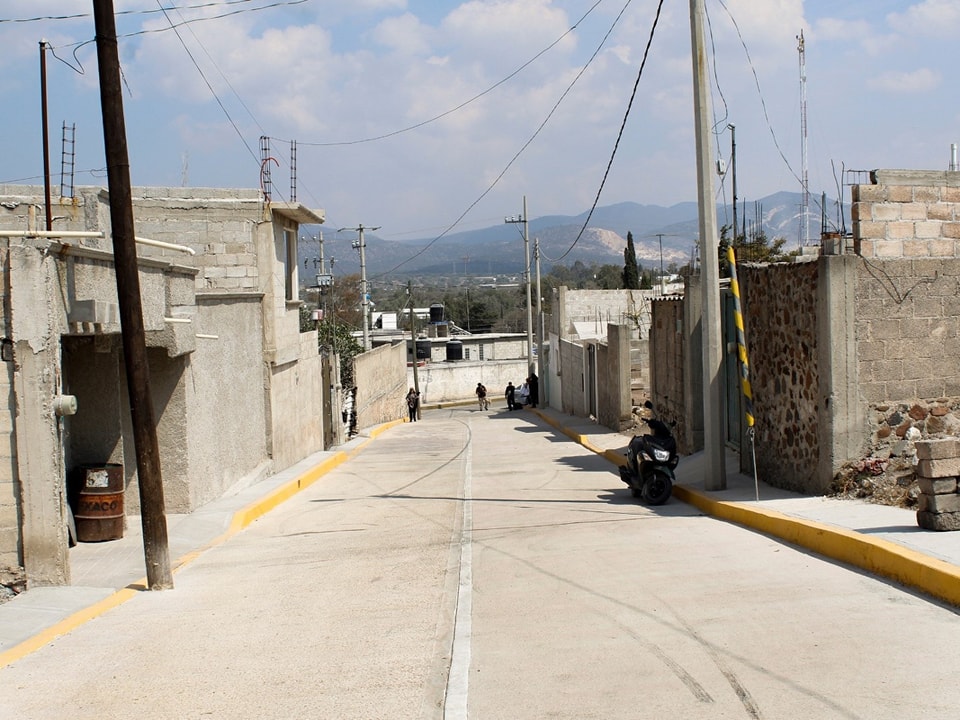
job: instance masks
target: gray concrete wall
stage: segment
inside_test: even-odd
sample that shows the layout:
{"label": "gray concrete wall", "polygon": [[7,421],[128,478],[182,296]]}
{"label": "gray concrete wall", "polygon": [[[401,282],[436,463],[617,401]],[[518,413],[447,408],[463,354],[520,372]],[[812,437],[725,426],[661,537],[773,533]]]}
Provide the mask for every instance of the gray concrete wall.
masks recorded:
{"label": "gray concrete wall", "polygon": [[[526,359],[512,359],[510,360],[486,361],[430,362],[418,366],[417,374],[422,404],[429,404],[475,400],[476,382],[482,382],[487,387],[488,397],[492,403],[503,399],[506,386],[510,381],[518,388],[527,375]],[[412,366],[407,367],[407,388],[414,386]]]}
{"label": "gray concrete wall", "polygon": [[[192,247],[196,255],[138,244],[141,291],[167,511],[188,512],[246,478],[281,469],[323,446],[322,374],[315,333],[299,334],[299,302],[287,300],[275,287],[286,276],[281,265],[279,228],[297,228],[296,217],[317,217],[299,206],[270,211],[256,190],[134,189],[136,236]],[[126,512],[138,512],[134,456],[127,398],[118,341],[120,332],[111,239],[73,238],[66,242],[21,238],[4,243],[3,326],[20,360],[9,366],[11,403],[0,411],[0,427],[10,428],[10,451],[0,475],[0,563],[24,566],[30,585],[68,582],[65,490],[67,469],[82,462],[123,462],[126,472]],[[110,232],[108,194],[101,188],[81,188],[74,199],[55,209],[56,229]],[[0,185],[0,228],[35,229],[42,218],[42,188]],[[84,398],[76,417],[56,421],[49,405],[71,383]],[[207,295],[199,303],[194,296],[198,289]]]}
{"label": "gray concrete wall", "polygon": [[684,302],[682,298],[657,300],[652,305],[652,326],[649,339],[650,399],[654,406],[656,416],[667,423],[675,423],[674,431],[678,444],[678,451],[685,455],[702,448],[702,434],[698,448],[693,436],[691,418],[687,411],[686,378],[686,349],[688,342],[684,327]]}
{"label": "gray concrete wall", "polygon": [[600,424],[618,431],[628,428],[632,425],[632,411],[630,392],[631,387],[630,366],[630,339],[632,330],[630,326],[611,324],[607,326],[607,343],[598,346],[598,380],[597,384],[598,400],[598,412],[597,419]]}
{"label": "gray concrete wall", "polygon": [[356,356],[354,360],[354,374],[357,390],[356,400],[357,428],[363,429],[406,416],[406,408],[403,399],[411,385],[407,385],[406,358],[406,343],[399,342],[393,345],[379,347]]}
{"label": "gray concrete wall", "polygon": [[[263,361],[261,314],[259,297],[245,293],[233,294],[203,293],[197,296],[197,332],[206,337],[197,338],[197,347],[186,369],[188,381],[186,402],[188,422],[191,429],[187,439],[192,477],[205,478],[203,483],[193,483],[191,506],[197,507],[221,496],[227,489],[247,479],[255,479],[267,459],[267,426],[266,366]],[[203,368],[217,368],[218,372],[203,372]]]}
{"label": "gray concrete wall", "polygon": [[585,349],[581,344],[562,339],[559,342],[560,365],[562,369],[561,384],[561,411],[567,414],[583,417],[589,416],[587,400]]}

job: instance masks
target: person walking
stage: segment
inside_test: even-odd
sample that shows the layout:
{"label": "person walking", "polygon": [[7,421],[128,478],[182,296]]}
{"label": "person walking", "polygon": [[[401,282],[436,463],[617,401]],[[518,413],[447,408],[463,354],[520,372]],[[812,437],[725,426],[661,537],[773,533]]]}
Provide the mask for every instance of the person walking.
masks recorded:
{"label": "person walking", "polygon": [[535,373],[532,373],[528,379],[529,393],[529,402],[531,408],[536,408],[539,400],[539,387],[538,378]]}
{"label": "person walking", "polygon": [[406,402],[408,410],[409,422],[416,422],[417,419],[420,401],[420,395],[412,386],[406,396]]}
{"label": "person walking", "polygon": [[505,392],[505,396],[508,410],[512,410],[517,409],[515,401],[515,393],[516,389],[512,382],[508,382]]}
{"label": "person walking", "polygon": [[481,382],[478,383],[475,391],[478,398],[479,406],[481,410],[489,410],[489,402],[487,398],[487,390]]}

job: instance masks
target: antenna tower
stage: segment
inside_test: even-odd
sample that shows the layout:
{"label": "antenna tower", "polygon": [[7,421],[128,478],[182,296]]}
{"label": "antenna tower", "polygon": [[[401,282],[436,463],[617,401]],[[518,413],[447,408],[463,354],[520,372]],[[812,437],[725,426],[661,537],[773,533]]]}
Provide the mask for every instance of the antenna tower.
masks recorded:
{"label": "antenna tower", "polygon": [[808,172],[807,139],[806,75],[805,64],[805,45],[803,31],[801,30],[798,41],[801,99],[800,107],[801,115],[801,144],[802,166],[802,197],[800,245],[806,245],[809,238],[809,208],[810,202],[809,195]]}

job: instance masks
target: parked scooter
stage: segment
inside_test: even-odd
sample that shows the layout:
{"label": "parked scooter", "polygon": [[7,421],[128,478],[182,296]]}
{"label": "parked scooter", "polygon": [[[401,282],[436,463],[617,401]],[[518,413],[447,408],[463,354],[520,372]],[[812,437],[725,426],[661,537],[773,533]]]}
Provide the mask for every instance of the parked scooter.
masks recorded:
{"label": "parked scooter", "polygon": [[[670,498],[675,477],[674,471],[679,461],[676,448],[676,441],[670,428],[663,422],[654,418],[650,418],[645,421],[653,434],[635,435],[629,443],[626,451],[627,465],[619,467],[621,480],[629,486],[633,497],[640,498],[646,503],[652,505],[661,505]],[[644,406],[649,410],[654,407],[648,400]]]}

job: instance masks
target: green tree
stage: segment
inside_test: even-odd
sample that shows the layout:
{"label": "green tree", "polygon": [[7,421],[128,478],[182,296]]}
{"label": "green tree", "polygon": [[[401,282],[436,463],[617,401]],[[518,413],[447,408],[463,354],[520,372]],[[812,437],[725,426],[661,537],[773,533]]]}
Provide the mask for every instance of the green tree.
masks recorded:
{"label": "green tree", "polygon": [[624,253],[624,266],[622,274],[622,287],[625,289],[640,289],[640,280],[636,252],[632,232],[628,231],[627,238],[627,244]]}
{"label": "green tree", "polygon": [[318,347],[321,352],[331,352],[340,356],[341,386],[348,388],[354,386],[354,358],[363,352],[362,344],[351,334],[352,330],[351,326],[342,322],[337,322],[336,316],[329,316],[317,322],[311,319],[312,310],[308,309],[306,305],[300,305],[300,331],[305,332],[316,329],[318,334]]}

